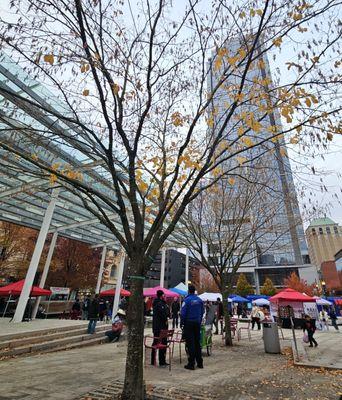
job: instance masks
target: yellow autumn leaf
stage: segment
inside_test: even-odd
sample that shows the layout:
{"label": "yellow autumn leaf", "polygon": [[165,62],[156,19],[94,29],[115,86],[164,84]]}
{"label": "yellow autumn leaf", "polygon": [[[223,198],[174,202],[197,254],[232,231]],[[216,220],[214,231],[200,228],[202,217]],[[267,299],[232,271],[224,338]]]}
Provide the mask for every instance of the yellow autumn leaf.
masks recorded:
{"label": "yellow autumn leaf", "polygon": [[220,69],[222,65],[222,59],[219,57],[217,57],[214,64],[214,71],[216,71],[220,70]]}
{"label": "yellow autumn leaf", "polygon": [[146,191],[148,188],[147,182],[146,184],[144,181],[140,181],[142,182],[139,182],[137,186],[138,186],[139,190],[142,192],[146,192]]}
{"label": "yellow autumn leaf", "polygon": [[244,127],[240,126],[237,131],[238,135],[238,136],[242,136],[245,132],[245,131]]}
{"label": "yellow autumn leaf", "polygon": [[242,59],[246,57],[246,53],[245,49],[242,48],[241,47],[238,51],[240,58]]}
{"label": "yellow autumn leaf", "polygon": [[263,12],[261,9],[257,9],[256,12],[259,16],[262,16]]}
{"label": "yellow autumn leaf", "polygon": [[50,174],[49,181],[51,185],[54,185],[57,180],[57,176],[54,174]]}
{"label": "yellow autumn leaf", "polygon": [[242,101],[244,97],[244,94],[242,92],[235,95],[235,101],[239,102],[243,102]]}
{"label": "yellow autumn leaf", "polygon": [[171,116],[171,120],[173,125],[177,127],[179,126],[183,126],[184,124],[184,120],[182,116],[179,112],[174,112]]}
{"label": "yellow autumn leaf", "polygon": [[120,86],[118,84],[114,83],[112,87],[113,91],[115,95],[118,95],[120,88]]}
{"label": "yellow autumn leaf", "polygon": [[87,72],[90,68],[90,65],[88,64],[82,64],[81,67],[81,72],[83,73]]}
{"label": "yellow autumn leaf", "polygon": [[214,124],[214,119],[211,115],[208,119],[207,117],[207,125],[211,128],[213,128]]}
{"label": "yellow autumn leaf", "polygon": [[297,13],[299,14],[294,13],[293,16],[292,16],[295,21],[298,21],[302,19],[303,18],[302,14]]}
{"label": "yellow autumn leaf", "polygon": [[31,154],[31,156],[32,160],[37,161],[38,160],[38,156],[35,154]]}
{"label": "yellow autumn leaf", "polygon": [[82,96],[88,96],[89,94],[89,90],[88,89],[84,89],[82,94],[84,95]]}
{"label": "yellow autumn leaf", "polygon": [[51,65],[55,64],[54,63],[54,56],[51,54],[47,54],[49,55],[44,55],[44,61],[50,64]]}
{"label": "yellow autumn leaf", "polygon": [[228,178],[228,182],[232,187],[235,183],[235,179],[233,177],[229,177],[231,178]]}
{"label": "yellow autumn leaf", "polygon": [[283,157],[287,157],[287,152],[285,148],[281,148],[280,151],[281,156]]}
{"label": "yellow autumn leaf", "polygon": [[243,11],[239,14],[239,18],[242,19],[246,17],[246,13]]}
{"label": "yellow autumn leaf", "polygon": [[306,98],[305,100],[305,104],[309,107],[311,107],[311,102],[310,98]]}
{"label": "yellow autumn leaf", "polygon": [[291,138],[290,141],[291,144],[297,144],[299,142],[299,138],[296,136],[295,136]]}
{"label": "yellow autumn leaf", "polygon": [[273,40],[273,44],[277,47],[281,47],[280,46],[282,42],[282,38],[280,37],[277,38]]}
{"label": "yellow autumn leaf", "polygon": [[247,147],[249,147],[253,146],[254,143],[251,138],[247,137],[242,137],[241,140]]}
{"label": "yellow autumn leaf", "polygon": [[247,159],[245,157],[241,156],[237,156],[236,158],[237,162],[241,165],[247,161]]}
{"label": "yellow autumn leaf", "polygon": [[253,18],[254,17],[256,13],[254,9],[250,9],[250,14]]}

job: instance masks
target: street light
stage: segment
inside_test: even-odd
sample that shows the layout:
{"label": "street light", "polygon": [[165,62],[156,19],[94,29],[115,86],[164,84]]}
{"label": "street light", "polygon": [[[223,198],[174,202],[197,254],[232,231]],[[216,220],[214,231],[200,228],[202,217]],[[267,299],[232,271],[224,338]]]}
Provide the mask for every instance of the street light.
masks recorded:
{"label": "street light", "polygon": [[323,297],[326,297],[326,283],[323,279],[321,282],[322,290]]}

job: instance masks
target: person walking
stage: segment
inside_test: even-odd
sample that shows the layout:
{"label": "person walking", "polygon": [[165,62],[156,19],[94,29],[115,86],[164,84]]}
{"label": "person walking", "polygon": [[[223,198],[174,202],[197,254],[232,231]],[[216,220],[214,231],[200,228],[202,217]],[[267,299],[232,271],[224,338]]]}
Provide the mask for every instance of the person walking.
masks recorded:
{"label": "person walking", "polygon": [[303,332],[307,331],[308,335],[309,343],[310,343],[309,347],[313,347],[313,343],[317,348],[318,344],[314,338],[313,338],[316,328],[315,320],[310,317],[309,315],[305,315],[305,317],[303,325]]}
{"label": "person walking", "polygon": [[171,306],[172,320],[172,328],[175,329],[175,327],[178,328],[179,315],[180,309],[180,304],[177,298],[175,297],[173,302]]}
{"label": "person walking", "polygon": [[223,332],[223,304],[220,298],[217,298],[216,319],[215,317],[215,327],[216,329],[215,334],[218,334],[218,326],[220,323],[221,333],[222,336]]}
{"label": "person walking", "polygon": [[70,319],[75,320],[79,319],[80,314],[81,310],[81,305],[78,298],[77,297],[72,307],[71,313],[70,315]]}
{"label": "person walking", "polygon": [[262,329],[261,328],[260,319],[260,313],[259,309],[255,304],[252,309],[251,316],[252,326],[252,330],[254,330],[255,323],[256,325],[257,323],[258,330]]}
{"label": "person walking", "polygon": [[181,327],[182,325],[188,353],[188,364],[183,367],[186,369],[191,370],[195,370],[195,359],[198,368],[203,368],[203,363],[200,340],[201,324],[204,312],[204,306],[203,302],[195,293],[195,287],[191,284],[188,288],[189,295],[185,297],[181,311]]}
{"label": "person walking", "polygon": [[88,314],[90,303],[90,298],[89,296],[85,296],[87,297],[83,300],[82,309],[82,320],[88,320]]}
{"label": "person walking", "polygon": [[330,318],[332,322],[332,326],[336,329],[335,330],[339,331],[339,329],[337,323],[337,316],[334,308],[332,308],[330,312]]}
{"label": "person walking", "polygon": [[208,301],[207,300],[205,307],[205,325],[210,326],[211,328],[215,321],[216,306],[210,302]]}
{"label": "person walking", "polygon": [[93,299],[90,304],[88,312],[88,318],[89,320],[87,333],[90,334],[95,334],[96,324],[99,317],[99,305],[98,294],[95,294],[94,298]]}
{"label": "person walking", "polygon": [[326,330],[329,331],[328,318],[328,314],[327,312],[323,307],[319,314],[319,319],[322,330]]}
{"label": "person walking", "polygon": [[[163,290],[157,290],[157,298],[153,302],[153,320],[152,325],[153,335],[155,338],[153,341],[153,345],[160,343],[160,339],[158,339],[162,330],[167,330],[168,328],[169,307],[166,303]],[[159,366],[165,366],[170,365],[166,361],[166,349],[159,349]],[[155,365],[155,349],[152,349],[151,356],[151,365]],[[161,339],[161,343],[167,345],[167,337]]]}

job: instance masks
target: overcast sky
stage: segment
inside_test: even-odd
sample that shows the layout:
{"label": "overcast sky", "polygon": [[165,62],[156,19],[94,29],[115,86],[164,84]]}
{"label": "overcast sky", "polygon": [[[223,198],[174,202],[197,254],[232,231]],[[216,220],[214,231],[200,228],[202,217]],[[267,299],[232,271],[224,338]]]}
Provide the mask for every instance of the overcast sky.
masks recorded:
{"label": "overcast sky", "polygon": [[[310,196],[310,191],[314,191],[316,200],[322,209],[329,207],[327,213],[333,220],[342,224],[342,206],[340,202],[342,199],[341,187],[342,189],[342,137],[335,136],[328,151],[315,159],[311,159],[311,163],[319,173],[316,176],[312,174],[304,176],[306,197],[299,196],[299,202],[302,209],[304,204],[308,205],[308,199]],[[271,69],[280,68],[285,74],[289,73],[284,63],[284,49],[283,54],[279,54],[275,62],[270,58],[270,65]],[[7,20],[13,17],[8,13],[10,0],[0,0],[0,14],[3,19]],[[296,163],[302,161],[298,155],[290,149],[290,159],[293,159],[293,170],[297,169]],[[328,188],[328,193],[321,193],[317,188],[322,177],[324,185]],[[286,49],[286,59],[289,60],[289,49]],[[307,226],[308,222],[304,214],[304,225]],[[304,182],[299,182],[300,187]],[[338,198],[335,198],[336,194],[338,194]],[[302,177],[298,180],[301,181]]]}

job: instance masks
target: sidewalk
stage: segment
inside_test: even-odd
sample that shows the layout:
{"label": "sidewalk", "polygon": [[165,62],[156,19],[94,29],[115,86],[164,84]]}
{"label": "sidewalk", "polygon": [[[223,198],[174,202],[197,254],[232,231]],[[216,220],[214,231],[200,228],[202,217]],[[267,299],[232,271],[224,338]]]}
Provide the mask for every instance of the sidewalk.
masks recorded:
{"label": "sidewalk", "polygon": [[318,347],[309,348],[309,344],[303,343],[302,339],[303,335],[296,332],[298,351],[300,356],[298,361],[295,360],[295,350],[293,342],[292,345],[293,353],[294,355],[295,365],[301,366],[332,369],[337,370],[342,370],[342,330],[338,331],[332,328],[328,331],[316,331],[314,337],[318,343]]}
{"label": "sidewalk", "polygon": [[[221,336],[214,336],[213,356],[204,358],[204,370],[184,371],[185,357],[182,364],[179,363],[178,348],[176,348],[171,370],[147,365],[145,369],[145,377],[147,385],[155,385],[161,390],[171,394],[173,390],[181,390],[196,396],[207,394],[207,399],[228,400],[251,400],[256,399],[269,400],[292,399],[300,400],[315,399],[336,400],[342,384],[342,375],[310,369],[295,368],[287,356],[281,355],[265,354],[260,331],[253,331],[251,342],[245,336],[231,348],[223,347]],[[0,362],[0,375],[1,389],[0,400],[78,400],[84,398],[86,393],[96,392],[118,380],[123,381],[125,369],[126,341],[113,344],[106,344],[80,349],[8,360]],[[281,342],[287,355],[292,342],[288,339]],[[289,332],[284,332],[286,337],[290,337]],[[186,395],[183,399],[194,399]]]}

